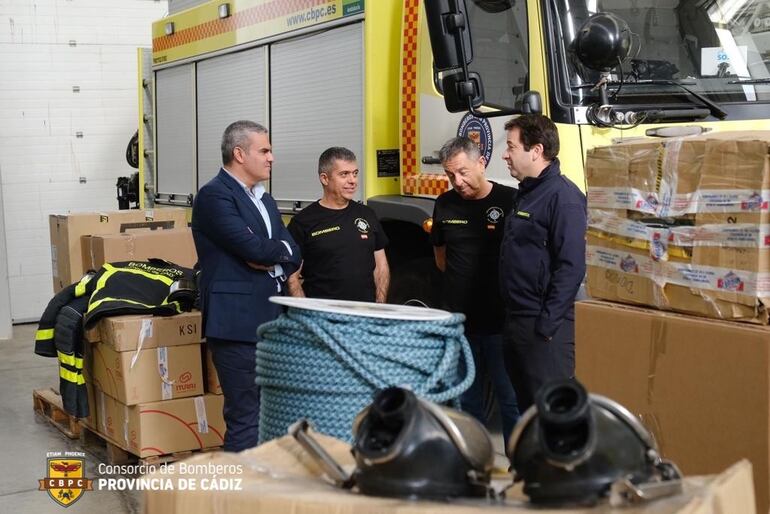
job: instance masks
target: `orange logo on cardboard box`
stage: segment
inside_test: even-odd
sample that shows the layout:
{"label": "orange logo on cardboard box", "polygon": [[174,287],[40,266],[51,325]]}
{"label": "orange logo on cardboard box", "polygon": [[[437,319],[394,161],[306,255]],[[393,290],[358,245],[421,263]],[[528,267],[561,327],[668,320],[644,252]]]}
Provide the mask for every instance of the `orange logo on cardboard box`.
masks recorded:
{"label": "orange logo on cardboard box", "polygon": [[93,490],[93,480],[88,479],[84,476],[85,470],[85,454],[80,452],[66,452],[66,456],[58,452],[56,456],[47,458],[47,476],[39,481],[39,491],[46,491],[55,502],[64,507],[68,507],[82,497],[84,491]]}
{"label": "orange logo on cardboard box", "polygon": [[179,382],[184,383],[189,382],[192,378],[192,373],[188,371],[179,376]]}

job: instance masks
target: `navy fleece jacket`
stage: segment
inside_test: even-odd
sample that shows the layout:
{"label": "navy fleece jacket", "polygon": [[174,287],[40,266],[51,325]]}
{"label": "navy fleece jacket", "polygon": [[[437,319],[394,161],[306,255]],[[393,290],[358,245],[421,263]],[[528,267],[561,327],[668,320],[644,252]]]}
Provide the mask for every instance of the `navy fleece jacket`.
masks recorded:
{"label": "navy fleece jacket", "polygon": [[586,272],[585,255],[585,236],[587,220],[586,197],[570,180],[560,174],[559,159],[554,159],[537,178],[524,178],[515,194],[513,211],[507,216],[500,256],[500,274],[501,292],[507,310],[511,315],[536,317],[536,331],[545,338],[552,338],[564,319],[574,319],[574,300]]}

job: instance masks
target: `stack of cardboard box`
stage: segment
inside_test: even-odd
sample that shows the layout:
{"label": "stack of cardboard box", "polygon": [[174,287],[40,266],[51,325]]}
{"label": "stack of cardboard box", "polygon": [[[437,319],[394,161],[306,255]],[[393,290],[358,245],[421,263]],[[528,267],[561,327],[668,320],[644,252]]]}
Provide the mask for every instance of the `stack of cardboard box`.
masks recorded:
{"label": "stack of cardboard box", "polygon": [[[84,371],[91,415],[83,422],[114,444],[140,457],[221,446],[225,430],[222,414],[223,400],[214,368],[210,363],[202,340],[200,311],[167,317],[140,315],[106,317],[86,333]],[[54,290],[58,291],[79,279],[88,269],[99,269],[104,263],[161,258],[192,269],[197,260],[191,232],[187,225],[187,210],[169,208],[150,211],[131,210],[100,213],[80,213],[50,216]],[[206,384],[212,394],[206,394]]]}
{"label": "stack of cardboard box", "polygon": [[53,215],[49,216],[54,293],[77,281],[90,269],[99,269],[103,263],[130,260],[145,260],[152,257],[164,259],[186,267],[192,267],[197,260],[190,230],[187,226],[187,210],[179,208],[164,208],[151,210],[127,210],[93,213],[72,213],[64,215]]}
{"label": "stack of cardboard box", "polygon": [[589,222],[587,261],[589,294],[594,297],[723,319],[768,323],[767,303],[770,298],[770,167],[768,163],[770,132],[744,132],[651,142],[647,140],[594,149],[588,152],[586,171],[588,186]]}
{"label": "stack of cardboard box", "polygon": [[767,305],[770,297],[770,132],[737,132],[664,140],[646,140],[593,149],[587,155],[589,226],[587,237],[587,291],[596,299],[576,304],[576,375],[590,391],[613,398],[637,414],[654,436],[664,456],[676,462],[686,474],[716,473],[743,457],[753,461],[758,512],[768,512],[770,497],[770,336]]}
{"label": "stack of cardboard box", "polygon": [[168,454],[175,452],[222,446],[225,429],[222,413],[223,397],[217,394],[206,394],[201,354],[201,317],[198,311],[168,317],[158,317],[135,315],[109,317],[99,321],[97,333],[90,333],[91,340],[86,355],[94,390],[95,429],[114,444],[140,457]]}

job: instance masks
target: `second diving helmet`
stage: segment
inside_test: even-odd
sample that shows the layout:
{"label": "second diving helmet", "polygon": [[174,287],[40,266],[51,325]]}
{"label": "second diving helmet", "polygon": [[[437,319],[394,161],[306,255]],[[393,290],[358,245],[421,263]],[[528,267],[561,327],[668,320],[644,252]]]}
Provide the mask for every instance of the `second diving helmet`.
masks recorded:
{"label": "second diving helmet", "polygon": [[574,379],[554,381],[543,386],[537,394],[536,403],[526,411],[516,426],[509,442],[508,452],[516,480],[523,480],[525,493],[533,504],[553,505],[592,504],[607,496],[612,504],[623,504],[670,495],[681,491],[680,473],[674,464],[662,459],[650,434],[633,414],[619,404],[602,396],[587,393],[584,387]]}

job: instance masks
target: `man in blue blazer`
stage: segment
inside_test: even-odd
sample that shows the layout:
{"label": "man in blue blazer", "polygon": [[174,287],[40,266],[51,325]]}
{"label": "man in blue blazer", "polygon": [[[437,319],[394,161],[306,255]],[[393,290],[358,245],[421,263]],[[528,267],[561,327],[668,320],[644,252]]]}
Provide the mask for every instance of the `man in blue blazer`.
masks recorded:
{"label": "man in blue blazer", "polygon": [[255,446],[258,441],[259,389],[255,382],[257,331],[258,326],[277,317],[281,311],[280,306],[270,303],[268,297],[285,293],[285,279],[298,269],[301,262],[300,251],[282,222],[276,203],[260,183],[270,179],[273,158],[267,128],[250,121],[237,121],[226,127],[221,144],[223,167],[216,176],[200,189],[195,199],[192,216],[192,230],[200,267],[200,289],[204,331],[224,395],[224,417],[227,429],[224,441],[225,451],[238,451]]}

